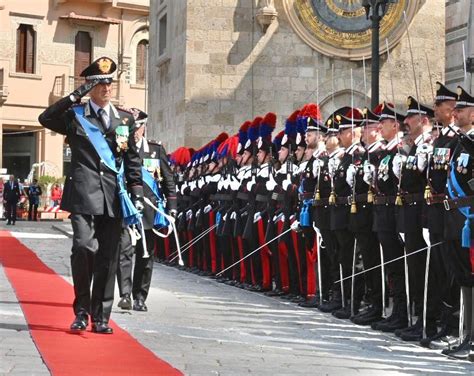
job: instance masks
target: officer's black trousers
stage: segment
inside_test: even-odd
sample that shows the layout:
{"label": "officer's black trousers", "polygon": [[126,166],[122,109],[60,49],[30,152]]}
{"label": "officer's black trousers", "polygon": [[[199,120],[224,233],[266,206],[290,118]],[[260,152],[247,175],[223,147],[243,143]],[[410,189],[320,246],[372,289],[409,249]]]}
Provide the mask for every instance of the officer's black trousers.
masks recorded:
{"label": "officer's black trousers", "polygon": [[[356,237],[360,251],[362,255],[364,270],[367,270],[373,267],[380,265],[380,245],[377,236],[377,234],[371,231],[367,231],[365,232],[357,232]],[[372,270],[364,274],[367,288],[370,296],[370,304],[376,308],[382,308],[382,294],[381,271],[380,267]]]}
{"label": "officer's black trousers", "polygon": [[320,229],[321,234],[322,238],[322,243],[320,249],[320,260],[317,261],[321,263],[321,278],[322,286],[321,290],[322,296],[322,300],[329,300],[329,291],[331,288],[334,281],[338,280],[338,263],[336,259],[336,249],[334,236],[333,232],[328,229]]}
{"label": "officer's black trousers", "polygon": [[29,206],[28,215],[28,220],[31,221],[31,220],[35,221],[37,220],[37,216],[38,204],[34,204],[30,202]]}
{"label": "officer's black trousers", "polygon": [[[149,256],[151,257],[143,258],[144,253],[143,242],[139,239],[135,247],[132,246],[128,229],[123,229],[120,245],[120,253],[117,274],[117,280],[119,288],[120,296],[127,294],[133,296],[134,299],[146,300],[150,288],[153,269],[154,255],[154,235],[152,230],[145,230],[146,243]],[[133,269],[133,279],[132,274],[133,255],[135,252],[135,265]]]}
{"label": "officer's black trousers", "polygon": [[[406,303],[405,281],[404,266],[403,258],[387,265],[386,268],[387,273],[392,282],[392,290],[394,298],[394,302],[399,308],[399,312],[406,315],[406,307],[404,311],[400,308],[402,304]],[[383,249],[384,261],[385,263],[401,256],[403,256],[403,247],[396,232],[379,230],[377,233],[378,238]]]}
{"label": "officer's black trousers", "polygon": [[[118,248],[121,234],[122,218],[112,218],[105,215],[98,216],[77,214],[71,214],[71,222],[74,234],[71,258],[71,265],[75,296],[73,307],[75,314],[91,314],[93,322],[103,322],[107,323],[110,317],[113,302],[115,278],[117,268]],[[92,295],[90,288],[92,280]]]}
{"label": "officer's black trousers", "polygon": [[423,309],[424,283],[426,256],[426,250],[412,255],[411,254],[416,251],[426,247],[426,244],[423,237],[421,228],[415,231],[405,232],[405,247],[407,255],[411,255],[407,259],[409,271],[409,278],[411,299],[415,304],[415,314],[419,316],[422,315]]}

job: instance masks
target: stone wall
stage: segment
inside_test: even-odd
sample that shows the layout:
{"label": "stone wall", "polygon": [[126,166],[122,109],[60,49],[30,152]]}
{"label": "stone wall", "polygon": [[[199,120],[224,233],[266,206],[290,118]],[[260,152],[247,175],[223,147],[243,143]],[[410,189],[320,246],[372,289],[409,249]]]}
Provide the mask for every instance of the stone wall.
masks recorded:
{"label": "stone wall", "polygon": [[[176,62],[172,56],[167,72],[159,79],[181,84],[184,73],[184,97],[179,84],[176,92],[159,100],[157,108],[158,129],[171,131],[160,136],[170,149],[183,145],[199,147],[223,130],[234,135],[242,122],[270,111],[275,112],[279,115],[277,129],[283,127],[284,119],[295,109],[310,101],[320,101],[325,117],[336,107],[351,104],[351,90],[350,70],[353,69],[354,105],[361,107],[370,102],[365,94],[363,64],[325,56],[309,47],[296,35],[285,16],[282,0],[274,1],[279,17],[264,34],[253,18],[258,2],[251,0],[194,0],[186,7],[186,16],[180,15],[173,20],[180,25],[186,17],[186,51],[181,51],[182,45],[177,46]],[[409,29],[414,54],[416,76],[419,83],[421,101],[432,103],[432,96],[427,60],[431,71],[431,81],[443,80],[444,70],[444,0],[429,0],[421,6]],[[386,57],[382,55],[380,81],[380,99],[393,101],[390,79],[391,73],[394,88],[395,100],[400,107],[404,106],[407,95],[416,95],[407,35],[391,52],[392,63],[388,65]],[[370,97],[370,61],[366,61],[367,89]],[[184,99],[184,114],[176,112],[181,103],[177,97]],[[155,86],[169,85],[158,81],[150,85]],[[168,111],[169,117],[164,119],[162,113]],[[182,40],[181,35],[172,40]]]}

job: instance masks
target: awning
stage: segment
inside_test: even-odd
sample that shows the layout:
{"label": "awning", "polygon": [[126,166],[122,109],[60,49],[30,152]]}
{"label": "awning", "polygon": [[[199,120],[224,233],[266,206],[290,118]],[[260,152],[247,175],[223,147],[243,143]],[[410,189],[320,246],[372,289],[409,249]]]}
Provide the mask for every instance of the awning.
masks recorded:
{"label": "awning", "polygon": [[67,19],[71,20],[84,21],[97,22],[109,24],[121,24],[122,22],[121,20],[107,17],[95,17],[91,16],[79,15],[74,12],[71,12],[67,15],[60,16],[61,19]]}

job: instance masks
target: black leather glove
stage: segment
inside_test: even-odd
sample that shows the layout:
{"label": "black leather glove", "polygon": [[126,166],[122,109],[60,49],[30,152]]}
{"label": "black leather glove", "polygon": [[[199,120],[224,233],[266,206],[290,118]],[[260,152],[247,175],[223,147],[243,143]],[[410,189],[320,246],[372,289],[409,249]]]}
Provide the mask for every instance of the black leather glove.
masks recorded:
{"label": "black leather glove", "polygon": [[87,81],[82,85],[73,91],[71,94],[73,96],[78,100],[83,97],[94,87],[101,81],[97,79],[95,80]]}

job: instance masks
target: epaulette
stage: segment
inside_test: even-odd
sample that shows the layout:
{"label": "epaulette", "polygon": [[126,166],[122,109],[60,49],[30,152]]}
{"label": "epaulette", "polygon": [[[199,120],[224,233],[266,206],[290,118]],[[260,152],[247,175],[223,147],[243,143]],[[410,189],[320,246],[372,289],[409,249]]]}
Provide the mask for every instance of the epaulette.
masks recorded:
{"label": "epaulette", "polygon": [[125,112],[133,116],[133,114],[131,110],[131,109],[123,107],[115,106],[116,109],[120,111]]}
{"label": "epaulette", "polygon": [[162,141],[152,140],[147,140],[149,144],[152,144],[162,146]]}
{"label": "epaulette", "polygon": [[74,107],[85,106],[86,103],[84,102],[78,102],[80,103],[75,103],[70,107]]}

